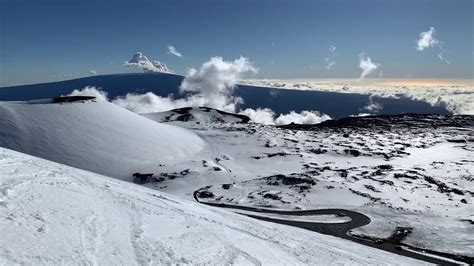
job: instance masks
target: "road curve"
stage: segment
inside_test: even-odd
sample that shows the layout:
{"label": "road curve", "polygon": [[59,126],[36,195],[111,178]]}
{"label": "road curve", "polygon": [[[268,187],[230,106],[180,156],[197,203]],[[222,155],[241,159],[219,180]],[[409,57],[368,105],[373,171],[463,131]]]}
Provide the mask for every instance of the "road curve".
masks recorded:
{"label": "road curve", "polygon": [[[361,213],[344,209],[329,209],[307,210],[290,211],[263,209],[245,206],[232,205],[223,203],[218,203],[204,202],[199,200],[199,192],[203,189],[199,189],[193,193],[194,199],[199,203],[214,207],[243,210],[253,212],[256,214],[241,214],[252,218],[296,227],[349,240],[357,243],[386,251],[400,255],[440,265],[458,265],[462,263],[466,263],[470,265],[474,265],[474,258],[466,256],[460,256],[417,248],[401,243],[398,241],[386,239],[375,241],[371,239],[361,238],[349,234],[351,230],[369,224],[371,220],[369,217]],[[298,216],[321,215],[338,215],[350,217],[351,221],[340,223],[320,223],[316,222],[288,220],[272,218],[258,215],[258,213],[268,213],[273,214]],[[406,248],[416,251],[416,253],[408,250]],[[446,258],[447,260],[441,259]],[[458,261],[458,263],[453,262]]]}

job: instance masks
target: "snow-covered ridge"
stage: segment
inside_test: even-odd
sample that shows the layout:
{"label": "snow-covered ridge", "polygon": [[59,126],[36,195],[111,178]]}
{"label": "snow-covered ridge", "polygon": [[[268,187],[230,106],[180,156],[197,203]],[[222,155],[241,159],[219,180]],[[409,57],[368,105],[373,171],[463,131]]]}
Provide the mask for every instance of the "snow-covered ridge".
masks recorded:
{"label": "snow-covered ridge", "polygon": [[0,102],[0,146],[98,173],[122,179],[129,179],[132,173],[139,172],[154,171],[160,164],[172,161],[177,162],[201,151],[205,147],[205,142],[193,132],[179,127],[157,123],[134,113],[107,102],[84,101],[69,103],[49,103],[37,102],[33,104],[26,102]]}
{"label": "snow-covered ridge", "polygon": [[289,265],[346,263],[357,264],[413,264],[421,262],[332,237],[282,225],[263,222],[221,210],[208,207],[139,186],[5,149],[0,147],[0,264],[110,264],[132,265],[155,264],[285,264]]}

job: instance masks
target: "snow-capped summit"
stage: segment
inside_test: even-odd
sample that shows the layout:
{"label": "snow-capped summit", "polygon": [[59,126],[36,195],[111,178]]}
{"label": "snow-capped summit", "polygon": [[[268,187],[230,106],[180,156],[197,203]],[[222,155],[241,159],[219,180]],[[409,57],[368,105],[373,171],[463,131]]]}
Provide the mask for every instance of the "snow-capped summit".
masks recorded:
{"label": "snow-capped summit", "polygon": [[166,125],[155,122],[108,102],[100,102],[88,101],[65,103],[47,103],[47,101],[33,102],[0,102],[0,146],[8,148],[68,165],[114,177],[129,180],[132,173],[139,172],[154,171],[161,163],[172,162],[177,162],[199,152],[203,149],[205,142],[194,133],[188,130],[170,125]]}

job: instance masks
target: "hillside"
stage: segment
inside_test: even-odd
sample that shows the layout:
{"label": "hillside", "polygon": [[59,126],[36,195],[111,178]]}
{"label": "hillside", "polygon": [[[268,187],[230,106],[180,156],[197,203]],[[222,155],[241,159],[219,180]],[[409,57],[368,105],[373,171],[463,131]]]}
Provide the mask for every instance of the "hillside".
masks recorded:
{"label": "hillside", "polygon": [[366,247],[347,241],[296,228],[264,222],[184,200],[136,185],[91,173],[5,149],[0,148],[0,243],[0,264],[113,264],[132,265],[155,264],[206,264],[210,263],[229,264],[289,264],[293,265],[325,263],[378,264],[412,264],[420,262],[408,258]]}
{"label": "hillside", "polygon": [[84,101],[80,102],[55,104],[49,103],[9,102],[0,102],[0,146],[72,166],[129,181],[132,173],[154,171],[161,164],[169,162],[178,163],[182,159],[201,151],[205,145],[203,140],[194,133],[188,130],[170,125],[165,125],[152,121],[134,113],[107,102]]}

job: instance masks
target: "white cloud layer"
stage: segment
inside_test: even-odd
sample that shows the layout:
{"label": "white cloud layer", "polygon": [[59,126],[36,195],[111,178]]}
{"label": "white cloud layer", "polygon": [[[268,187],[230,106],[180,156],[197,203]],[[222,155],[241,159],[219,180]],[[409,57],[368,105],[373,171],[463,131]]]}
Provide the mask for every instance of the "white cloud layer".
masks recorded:
{"label": "white cloud layer", "polygon": [[380,64],[372,62],[370,57],[366,56],[364,52],[363,52],[359,54],[359,66],[362,70],[360,77],[361,80],[374,71],[380,66]]}
{"label": "white cloud layer", "polygon": [[[385,80],[367,80],[350,84],[346,83],[346,80],[315,80],[311,81],[305,80],[277,80],[265,79],[263,80],[247,80],[245,84],[254,86],[273,87],[279,87],[289,89],[293,89],[297,88],[301,90],[322,91],[344,93],[355,93],[386,98],[397,98],[406,97],[414,100],[426,102],[433,106],[442,107],[455,114],[474,115],[474,87],[471,80],[453,80],[436,82],[431,84],[425,80],[421,80],[424,84],[406,84],[407,80],[395,80],[388,82]],[[407,78],[413,78],[411,75]]]}
{"label": "white cloud layer", "polygon": [[163,63],[156,60],[152,61],[151,61],[144,55],[140,52],[136,52],[130,61],[124,63],[124,66],[129,67],[136,67],[143,70],[146,73],[175,73],[170,69]]}
{"label": "white cloud layer", "polygon": [[436,32],[435,28],[431,26],[429,30],[425,32],[421,32],[419,35],[419,38],[417,42],[417,50],[422,51],[427,48],[437,46],[439,43],[439,41],[435,38]]}
{"label": "white cloud layer", "polygon": [[178,51],[177,50],[174,46],[170,45],[168,47],[168,51],[169,53],[181,58],[183,57],[181,53]]}

